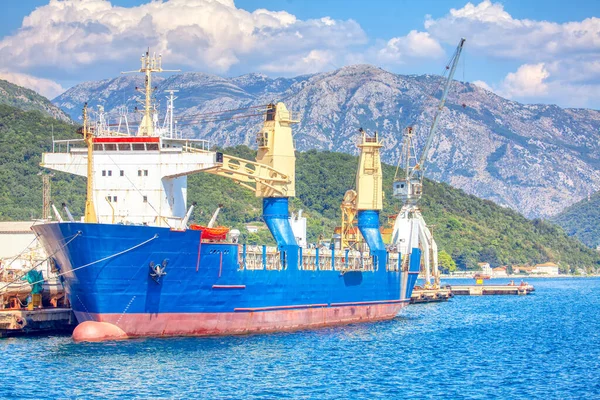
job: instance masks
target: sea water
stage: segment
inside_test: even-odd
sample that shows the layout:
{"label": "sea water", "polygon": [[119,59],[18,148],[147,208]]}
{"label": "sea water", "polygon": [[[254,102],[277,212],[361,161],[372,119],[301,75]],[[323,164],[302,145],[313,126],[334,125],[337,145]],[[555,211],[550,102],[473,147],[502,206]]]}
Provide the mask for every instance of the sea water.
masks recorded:
{"label": "sea water", "polygon": [[75,344],[68,335],[1,339],[0,397],[5,398],[281,398],[545,398],[600,398],[600,279],[594,278],[530,279],[537,292],[528,296],[509,296],[457,297],[446,303],[408,306],[396,319],[390,321],[291,333],[209,338],[142,339],[116,342]]}

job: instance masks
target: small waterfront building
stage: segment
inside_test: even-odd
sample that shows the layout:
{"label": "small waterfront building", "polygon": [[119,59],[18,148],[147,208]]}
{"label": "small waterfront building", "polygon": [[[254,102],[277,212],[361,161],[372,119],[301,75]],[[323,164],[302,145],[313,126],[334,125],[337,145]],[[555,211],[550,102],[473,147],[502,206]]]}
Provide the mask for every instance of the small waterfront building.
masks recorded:
{"label": "small waterfront building", "polygon": [[495,277],[507,277],[508,275],[506,266],[498,266],[500,267],[493,268],[492,271],[494,272],[491,274]]}
{"label": "small waterfront building", "polygon": [[546,262],[548,263],[544,263],[535,265],[531,271],[532,274],[549,275],[558,275],[559,273],[559,267],[557,264],[550,262]]}
{"label": "small waterfront building", "polygon": [[257,233],[259,228],[255,225],[246,225],[246,229],[247,229],[249,233]]}
{"label": "small waterfront building", "polygon": [[489,263],[485,262],[481,262],[477,264],[485,276],[486,275],[492,275],[493,271]]}
{"label": "small waterfront building", "polygon": [[513,265],[512,267],[513,271],[513,274],[531,274],[534,268],[535,267],[529,266],[521,266]]}

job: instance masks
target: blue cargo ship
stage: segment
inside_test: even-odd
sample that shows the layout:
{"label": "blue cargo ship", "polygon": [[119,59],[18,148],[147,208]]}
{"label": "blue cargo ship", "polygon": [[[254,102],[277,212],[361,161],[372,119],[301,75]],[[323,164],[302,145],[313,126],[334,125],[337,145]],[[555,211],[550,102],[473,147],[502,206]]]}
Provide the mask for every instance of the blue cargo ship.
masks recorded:
{"label": "blue cargo ship", "polygon": [[[394,318],[409,301],[420,268],[421,250],[408,244],[401,248],[384,244],[379,227],[379,213],[382,207],[381,141],[362,132],[356,188],[347,192],[342,203],[342,224],[340,235],[329,244],[309,245],[306,241],[306,220],[299,215],[289,216],[288,200],[295,195],[295,158],[291,127],[296,121],[283,103],[266,105],[264,125],[257,135],[258,154],[255,162],[209,150],[205,141],[175,138],[172,129],[158,129],[151,100],[151,73],[163,71],[160,59],[145,53],[140,71],[146,74],[146,109],[136,135],[112,132],[101,118],[91,127],[84,108],[83,139],[58,143],[67,151],[43,154],[42,166],[87,177],[87,194],[85,215],[81,221],[51,222],[34,226],[34,230],[62,277],[78,322],[73,337],[79,341],[105,340],[152,336],[196,336],[286,331]],[[193,208],[187,206],[187,176],[195,173],[208,173],[226,177],[247,188],[263,199],[263,219],[277,246],[240,244],[239,232],[207,226],[188,225]]]}

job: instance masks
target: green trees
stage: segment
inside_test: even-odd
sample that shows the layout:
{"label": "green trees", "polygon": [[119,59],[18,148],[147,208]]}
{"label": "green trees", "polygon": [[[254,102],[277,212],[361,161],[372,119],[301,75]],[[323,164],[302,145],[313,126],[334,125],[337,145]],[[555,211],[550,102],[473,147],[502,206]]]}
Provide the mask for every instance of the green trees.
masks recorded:
{"label": "green trees", "polygon": [[441,268],[448,271],[448,272],[452,272],[456,271],[457,267],[456,263],[455,262],[449,254],[443,250],[438,252],[438,261]]}
{"label": "green trees", "polygon": [[569,235],[573,235],[590,247],[594,248],[600,245],[600,191],[587,198],[584,199],[562,211],[561,213],[552,218],[552,221],[561,226]]}
{"label": "green trees", "polygon": [[[440,261],[445,268],[474,269],[481,260],[493,265],[532,264],[548,261],[556,262],[564,269],[599,267],[600,255],[577,240],[566,235],[561,228],[541,220],[531,221],[514,211],[467,194],[446,184],[425,180],[423,198],[420,205],[425,220],[432,229],[440,251]],[[42,187],[39,164],[42,152],[51,150],[52,126],[55,139],[77,138],[75,126],[57,121],[38,112],[27,112],[5,105],[0,105],[0,220],[41,218]],[[297,197],[290,200],[290,211],[304,210],[307,218],[308,242],[314,242],[320,237],[330,239],[334,228],[340,225],[340,205],[345,191],[354,187],[357,158],[347,154],[311,151],[297,153],[296,180]],[[267,229],[259,229],[258,234],[250,235],[244,226],[249,223],[261,225],[262,200],[226,178],[205,174],[197,174],[188,178],[188,203],[197,202],[192,220],[198,223],[207,223],[218,204],[224,204],[217,223],[241,230],[241,239],[259,243],[272,242]],[[52,179],[52,198],[56,204],[67,203],[75,217],[82,215],[85,198],[85,179],[56,172]],[[397,213],[401,204],[390,195],[395,166],[384,165],[384,208],[381,214],[382,223]],[[255,158],[255,151],[245,146],[223,149],[227,153],[250,159]]]}
{"label": "green trees", "polygon": [[[56,120],[38,111],[25,111],[11,106],[0,104],[0,220],[27,220],[41,217],[42,201],[42,180],[37,174],[42,170],[39,165],[42,152],[52,151],[52,133],[56,139],[78,138],[75,132],[76,126]],[[52,193],[58,204],[62,202],[68,203],[72,212],[81,215],[85,199],[85,180],[80,177],[56,172],[52,180]]]}

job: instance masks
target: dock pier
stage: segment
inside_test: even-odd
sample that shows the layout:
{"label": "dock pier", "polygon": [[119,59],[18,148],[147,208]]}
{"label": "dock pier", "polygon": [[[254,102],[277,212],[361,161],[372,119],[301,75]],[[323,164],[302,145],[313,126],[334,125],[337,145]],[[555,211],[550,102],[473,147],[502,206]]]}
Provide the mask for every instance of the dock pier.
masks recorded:
{"label": "dock pier", "polygon": [[478,296],[483,295],[528,295],[535,291],[534,286],[529,284],[513,285],[487,285],[478,284],[474,285],[455,285],[451,286],[452,293],[457,296],[464,295]]}
{"label": "dock pier", "polygon": [[33,310],[23,309],[8,309],[0,310],[0,337],[18,336],[30,334],[51,333],[61,332],[68,333],[72,332],[77,323],[75,318],[70,308],[42,308]]}
{"label": "dock pier", "polygon": [[424,288],[419,286],[415,286],[412,293],[411,297],[410,304],[433,303],[438,302],[443,302],[447,301],[454,296],[454,295],[450,287],[430,288]]}

